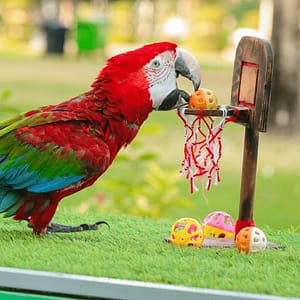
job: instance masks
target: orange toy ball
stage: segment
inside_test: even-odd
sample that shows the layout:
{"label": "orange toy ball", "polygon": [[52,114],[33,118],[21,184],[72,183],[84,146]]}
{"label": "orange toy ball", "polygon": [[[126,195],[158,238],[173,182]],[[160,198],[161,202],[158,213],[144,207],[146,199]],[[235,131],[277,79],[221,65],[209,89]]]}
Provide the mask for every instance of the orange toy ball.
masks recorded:
{"label": "orange toy ball", "polygon": [[191,96],[189,100],[188,108],[198,109],[197,108],[205,109],[207,108],[206,97],[204,92],[203,89],[198,89],[200,90],[195,91]]}
{"label": "orange toy ball", "polygon": [[256,253],[265,250],[267,244],[267,240],[265,235],[263,231],[260,229],[256,227],[245,227],[237,234],[236,239],[236,246],[239,252],[248,254],[249,253]]}
{"label": "orange toy ball", "polygon": [[205,88],[201,88],[196,91],[192,93],[190,97],[188,107],[192,109],[216,109],[217,107],[217,99],[213,91]]}

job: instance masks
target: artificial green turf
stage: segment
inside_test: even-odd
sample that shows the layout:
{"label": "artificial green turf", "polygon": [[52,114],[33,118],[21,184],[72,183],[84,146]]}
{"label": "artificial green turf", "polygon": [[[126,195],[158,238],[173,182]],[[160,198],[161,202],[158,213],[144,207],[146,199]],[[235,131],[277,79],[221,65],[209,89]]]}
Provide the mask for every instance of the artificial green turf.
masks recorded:
{"label": "artificial green turf", "polygon": [[241,254],[234,248],[203,248],[177,247],[164,242],[164,237],[169,236],[169,231],[174,220],[167,220],[155,221],[149,218],[115,215],[90,213],[83,215],[64,209],[60,209],[55,217],[55,221],[70,224],[92,223],[101,220],[106,220],[111,226],[110,230],[105,226],[96,231],[66,234],[53,234],[49,236],[33,236],[25,222],[18,223],[8,219],[2,219],[0,229],[1,239],[0,252],[0,266],[76,274],[80,274],[181,285],[197,287],[276,295],[300,297],[300,266],[299,257],[300,233],[298,228],[291,228],[285,231],[275,230],[268,227],[262,228],[270,241],[279,243],[282,247],[280,250],[268,249],[261,253],[247,255]]}

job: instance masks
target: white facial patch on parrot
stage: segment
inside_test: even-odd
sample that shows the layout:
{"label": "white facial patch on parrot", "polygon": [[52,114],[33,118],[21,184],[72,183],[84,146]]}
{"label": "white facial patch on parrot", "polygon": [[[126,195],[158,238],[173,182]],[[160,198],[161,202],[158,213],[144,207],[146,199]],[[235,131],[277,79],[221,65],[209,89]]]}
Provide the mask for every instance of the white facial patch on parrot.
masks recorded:
{"label": "white facial patch on parrot", "polygon": [[144,72],[146,76],[149,85],[149,89],[151,97],[153,109],[158,109],[161,104],[167,95],[172,91],[177,88],[175,66],[175,54],[171,51],[166,51],[158,55],[147,64],[144,68]]}

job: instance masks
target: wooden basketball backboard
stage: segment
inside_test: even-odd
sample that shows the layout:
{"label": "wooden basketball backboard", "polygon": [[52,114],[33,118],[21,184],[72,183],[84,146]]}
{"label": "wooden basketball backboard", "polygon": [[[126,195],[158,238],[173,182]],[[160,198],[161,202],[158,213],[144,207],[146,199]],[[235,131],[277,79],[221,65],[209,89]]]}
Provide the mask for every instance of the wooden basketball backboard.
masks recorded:
{"label": "wooden basketball backboard", "polygon": [[240,41],[236,50],[233,75],[231,97],[231,106],[243,106],[250,109],[250,115],[249,120],[246,126],[255,130],[262,132],[266,132],[270,101],[273,57],[271,45],[269,41],[259,38],[245,36]]}

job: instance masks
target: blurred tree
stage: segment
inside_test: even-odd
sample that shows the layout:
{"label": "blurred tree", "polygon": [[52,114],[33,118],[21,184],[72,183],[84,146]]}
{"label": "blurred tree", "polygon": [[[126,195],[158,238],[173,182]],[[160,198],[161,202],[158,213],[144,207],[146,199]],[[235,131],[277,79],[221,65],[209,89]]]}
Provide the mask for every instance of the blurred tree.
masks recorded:
{"label": "blurred tree", "polygon": [[300,121],[299,115],[300,87],[299,83],[300,77],[300,46],[299,23],[300,0],[288,0],[284,1],[278,0],[273,0],[274,6],[273,22],[272,41],[274,53],[274,69],[272,85],[272,96],[270,116],[270,124],[273,129],[291,133],[295,132],[299,126],[298,122]]}
{"label": "blurred tree", "polygon": [[141,41],[146,40],[151,38],[154,30],[154,8],[155,10],[154,2],[150,0],[136,0],[134,6],[133,30],[136,38]]}

